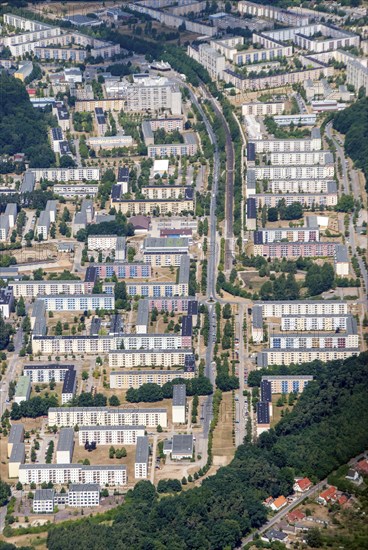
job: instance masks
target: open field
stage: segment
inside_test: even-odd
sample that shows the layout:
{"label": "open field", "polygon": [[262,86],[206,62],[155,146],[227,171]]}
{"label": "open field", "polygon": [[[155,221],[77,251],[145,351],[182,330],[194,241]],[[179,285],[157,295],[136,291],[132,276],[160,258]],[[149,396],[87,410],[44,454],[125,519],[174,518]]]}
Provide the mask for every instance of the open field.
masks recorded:
{"label": "open field", "polygon": [[233,396],[231,391],[226,393],[223,393],[220,408],[219,419],[218,424],[214,431],[213,444],[213,459],[214,465],[221,466],[227,465],[233,457],[235,450],[232,433],[233,427],[233,410],[232,406]]}

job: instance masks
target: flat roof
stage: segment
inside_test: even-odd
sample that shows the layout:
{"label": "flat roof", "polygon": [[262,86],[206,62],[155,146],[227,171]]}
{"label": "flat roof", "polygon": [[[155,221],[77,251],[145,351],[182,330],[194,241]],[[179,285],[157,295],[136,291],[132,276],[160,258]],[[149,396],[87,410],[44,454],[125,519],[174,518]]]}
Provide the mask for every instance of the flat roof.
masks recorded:
{"label": "flat roof", "polygon": [[138,302],[137,320],[135,325],[142,325],[147,326],[149,318],[149,304],[146,300],[142,299]]}
{"label": "flat roof", "polygon": [[186,385],[184,384],[175,384],[173,387],[173,406],[185,406],[186,404]]}
{"label": "flat roof", "polygon": [[287,380],[309,380],[307,381],[313,380],[313,376],[309,375],[264,375],[266,376],[262,376],[261,381],[267,381],[272,382],[270,381]]}
{"label": "flat roof", "polygon": [[34,501],[47,501],[49,500],[54,501],[54,496],[55,492],[54,489],[36,489],[34,496]]}
{"label": "flat roof", "polygon": [[145,426],[141,425],[122,425],[120,426],[79,426],[79,431],[124,431],[137,430],[141,430],[145,431]]}
{"label": "flat roof", "polygon": [[23,424],[12,424],[10,430],[8,438],[8,443],[14,443],[12,444],[21,443],[24,436],[25,429]]}
{"label": "flat roof", "polygon": [[[185,369],[173,370],[155,370],[157,369],[151,370],[141,370],[132,370],[112,371],[109,376],[125,375],[129,376],[130,375],[155,374],[155,375],[168,374],[178,374],[177,378],[181,378],[181,375],[185,374]],[[168,350],[160,350],[161,353],[166,353]],[[125,350],[118,350],[119,353]],[[138,350],[131,350],[136,352],[140,350]],[[191,354],[191,352],[184,352],[186,353]]]}
{"label": "flat roof", "polygon": [[63,394],[74,394],[76,385],[76,371],[73,369],[68,369],[66,372],[63,384],[62,393]]}
{"label": "flat roof", "polygon": [[192,455],[193,451],[193,434],[175,434],[172,438],[172,454]]}
{"label": "flat roof", "polygon": [[262,306],[260,305],[254,305],[252,311],[252,324],[253,328],[263,328],[263,315]]}
{"label": "flat roof", "polygon": [[11,454],[9,459],[9,463],[24,463],[25,459],[25,444],[22,442],[18,442],[20,443],[15,443],[13,444]]}
{"label": "flat roof", "polygon": [[190,259],[188,255],[187,254],[183,254],[181,258],[180,263],[178,282],[180,284],[187,284],[189,280],[190,263]]}
{"label": "flat roof", "polygon": [[51,364],[29,364],[24,366],[23,369],[28,371],[31,370],[63,370],[74,369],[74,365],[70,364],[62,365],[64,364],[49,363]]}
{"label": "flat roof", "polygon": [[67,469],[72,469],[91,470],[89,471],[98,470],[125,470],[127,469],[126,465],[109,465],[111,464],[103,465],[94,465],[72,464],[42,464],[38,463],[34,464],[28,464],[21,464],[19,469],[26,470],[38,470]]}
{"label": "flat roof", "polygon": [[258,402],[257,405],[257,423],[260,424],[268,424],[270,423],[269,404],[268,402]]}
{"label": "flat roof", "polygon": [[338,244],[337,244],[335,248],[335,258],[336,262],[348,263],[349,261],[348,250],[346,245]]}
{"label": "flat roof", "polygon": [[62,407],[51,407],[48,412],[54,412],[58,413],[65,412],[81,412],[102,413],[100,412],[115,414],[150,413],[157,413],[155,412],[164,413],[168,412],[166,408],[144,408],[140,409],[134,408],[123,408],[101,407],[70,407],[66,408]]}
{"label": "flat roof", "polygon": [[26,396],[31,385],[31,382],[30,377],[26,376],[20,376],[17,382],[16,388],[15,397],[19,397]]}
{"label": "flat roof", "polygon": [[138,436],[137,439],[136,446],[135,463],[143,463],[148,464],[149,454],[149,441],[148,436]]}
{"label": "flat roof", "polygon": [[83,484],[70,484],[69,487],[69,493],[72,492],[100,492],[100,487],[98,484],[90,483],[85,483]]}
{"label": "flat roof", "polygon": [[261,401],[264,402],[271,402],[272,400],[272,388],[271,383],[270,381],[265,379],[264,381],[262,378],[260,387],[261,393]]}
{"label": "flat roof", "polygon": [[57,448],[57,452],[62,451],[70,451],[70,453],[73,449],[74,443],[74,429],[72,428],[61,428],[59,436]]}
{"label": "flat roof", "polygon": [[188,336],[192,336],[192,316],[190,315],[183,315],[182,317],[182,321],[181,334],[183,337]]}

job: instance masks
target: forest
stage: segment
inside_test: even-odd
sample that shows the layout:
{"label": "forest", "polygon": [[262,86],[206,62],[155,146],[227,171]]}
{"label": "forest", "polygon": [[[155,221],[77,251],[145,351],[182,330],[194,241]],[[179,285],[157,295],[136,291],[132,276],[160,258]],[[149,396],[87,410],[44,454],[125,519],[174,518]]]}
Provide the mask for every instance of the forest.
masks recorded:
{"label": "forest", "polygon": [[48,536],[48,549],[53,550],[101,550],[114,549],[159,550],[212,549],[235,548],[241,540],[251,529],[260,527],[266,520],[267,514],[262,502],[269,495],[289,494],[292,490],[294,475],[308,476],[315,481],[323,479],[332,471],[366,448],[368,443],[368,410],[366,406],[366,396],[368,389],[368,352],[359,356],[322,365],[317,380],[308,386],[298,400],[292,411],[284,417],[274,429],[262,434],[256,444],[245,443],[238,448],[231,463],[203,481],[202,485],[173,496],[159,498],[155,488],[147,481],[140,482],[127,495],[125,502],[117,511],[114,522],[110,525],[99,524],[92,519],[65,526],[51,527]]}
{"label": "forest", "polygon": [[361,99],[346,109],[334,115],[333,127],[341,133],[345,134],[345,143],[344,145],[346,154],[351,157],[357,167],[362,169],[366,179],[366,188],[368,192],[368,97]]}
{"label": "forest", "polygon": [[0,97],[2,98],[0,104],[0,154],[12,155],[23,151],[26,155],[31,167],[49,167],[55,163],[55,156],[48,142],[48,122],[47,120],[50,115],[34,108],[31,103],[24,84],[17,79],[10,77],[4,72],[0,75]]}

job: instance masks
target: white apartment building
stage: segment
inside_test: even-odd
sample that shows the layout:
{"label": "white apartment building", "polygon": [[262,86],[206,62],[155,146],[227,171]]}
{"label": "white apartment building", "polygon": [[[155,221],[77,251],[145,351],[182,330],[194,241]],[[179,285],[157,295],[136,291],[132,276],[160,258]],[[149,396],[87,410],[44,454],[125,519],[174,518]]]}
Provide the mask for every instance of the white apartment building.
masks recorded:
{"label": "white apartment building", "polygon": [[320,151],[322,146],[321,134],[319,128],[313,128],[311,131],[311,137],[304,139],[271,139],[253,140],[256,153],[270,153],[297,152]]}
{"label": "white apartment building", "polygon": [[32,509],[34,513],[46,513],[52,514],[54,510],[54,499],[55,493],[53,489],[36,489],[32,503]]}
{"label": "white apartment building", "polygon": [[90,167],[79,167],[75,168],[32,168],[30,172],[34,174],[37,183],[42,179],[51,181],[64,182],[76,181],[81,182],[84,180],[89,181],[100,181],[100,168]]}
{"label": "white apartment building", "polygon": [[290,365],[291,363],[298,364],[306,362],[310,362],[317,360],[324,362],[336,360],[343,360],[360,353],[358,348],[351,349],[343,348],[344,349],[334,348],[329,349],[313,348],[307,349],[303,349],[286,349],[282,350],[272,349],[266,349],[258,353],[257,358],[257,365],[260,367],[266,367],[270,365]]}
{"label": "white apartment building", "polygon": [[296,180],[273,180],[267,183],[267,191],[273,194],[286,193],[290,194],[309,193],[327,193],[332,187],[336,187],[336,183],[329,179],[298,179]]}
{"label": "white apartment building", "polygon": [[335,332],[336,330],[343,331],[347,331],[348,321],[351,317],[351,316],[347,314],[343,315],[329,314],[324,315],[286,315],[281,317],[281,331],[331,331]]}
{"label": "white apartment building", "polygon": [[[281,101],[258,102],[254,102],[246,103],[242,105],[242,116],[269,116],[278,115],[283,113],[285,109],[285,102]],[[286,141],[292,141],[291,139]]]}
{"label": "white apartment building", "polygon": [[157,349],[150,349],[148,350],[117,350],[109,352],[109,366],[113,368],[117,367],[122,368],[153,367],[170,368],[176,366],[184,366],[186,361],[186,357],[193,355],[190,350],[170,349],[165,350]]}
{"label": "white apartment building", "polygon": [[52,381],[59,383],[64,381],[67,371],[74,368],[74,365],[52,364],[41,365],[35,364],[31,364],[29,365],[25,365],[23,369],[24,375],[30,378],[31,383],[48,383]]}
{"label": "white apartment building", "polygon": [[153,216],[153,217],[158,215],[159,212],[161,216],[170,215],[179,215],[185,212],[194,212],[194,203],[193,199],[185,199],[181,200],[177,199],[157,199],[153,200],[147,199],[141,199],[137,200],[131,199],[121,199],[115,200],[111,199],[111,208],[114,208],[124,214],[136,215]]}
{"label": "white apartment building", "polygon": [[57,294],[78,295],[85,293],[85,286],[83,281],[74,280],[70,281],[44,280],[40,281],[36,281],[12,281],[11,286],[13,289],[14,297],[18,298],[22,296],[25,298],[36,298],[40,296],[55,295]]}
{"label": "white apartment building", "polygon": [[135,445],[137,442],[137,438],[145,435],[145,426],[127,426],[80,426],[78,431],[79,441],[79,445],[83,445],[87,442],[91,443],[94,442],[98,445]]}
{"label": "white apartment building", "polygon": [[153,185],[149,185],[149,186],[141,188],[141,191],[145,198],[152,200],[157,199],[180,199],[186,196],[187,186],[178,185],[180,186],[164,185],[157,186]]}
{"label": "white apartment building", "polygon": [[132,426],[143,426],[152,428],[161,425],[161,427],[167,427],[167,410],[163,408],[132,409],[125,409],[101,407],[72,407],[68,408],[50,408],[48,412],[48,425],[60,427],[65,426],[74,427],[75,425],[82,426],[121,426],[125,425]]}
{"label": "white apartment building", "polygon": [[307,385],[313,380],[313,376],[307,375],[280,375],[270,376],[266,375],[262,377],[262,382],[266,381],[270,383],[271,394],[281,394],[298,393],[302,393]]}
{"label": "white apartment building", "polygon": [[88,237],[88,250],[115,250],[117,238],[117,235],[92,235]]}
{"label": "white apartment building", "polygon": [[294,13],[294,12],[269,5],[259,4],[249,1],[243,0],[238,2],[237,7],[240,14],[247,14],[258,18],[275,20],[283,24],[299,27],[303,25],[307,25],[309,21],[309,16],[301,13]]}
{"label": "white apartment building", "polygon": [[[133,84],[127,86],[124,97],[126,104],[126,110],[135,112],[146,111],[152,111],[157,112],[163,109],[169,109],[173,115],[181,115],[182,107],[182,103],[181,92],[177,86],[164,77],[151,77],[148,75],[134,75],[134,80]],[[141,78],[136,77],[141,76]]]}
{"label": "white apartment building", "polygon": [[63,197],[67,199],[72,199],[76,197],[80,198],[91,197],[95,197],[98,193],[98,189],[99,189],[98,185],[88,184],[90,185],[82,184],[84,185],[72,184],[56,185],[53,186],[54,193]]}
{"label": "white apartment building", "polygon": [[48,311],[94,311],[99,309],[110,310],[115,310],[115,299],[113,295],[103,294],[82,294],[66,295],[66,296],[55,294],[57,295],[48,295],[41,298],[45,303],[46,309]]}
{"label": "white apartment building", "polygon": [[37,224],[36,233],[39,239],[41,236],[43,240],[47,240],[51,224],[49,215],[46,211],[42,211],[38,219]]}
{"label": "white apartment building", "polygon": [[68,505],[72,507],[85,508],[99,506],[100,494],[100,485],[96,483],[87,483],[85,484],[72,484],[69,486],[68,497]]}
{"label": "white apartment building", "polygon": [[184,296],[188,295],[188,279],[185,281],[187,282],[171,283],[164,282],[160,283],[133,282],[131,283],[127,282],[126,287],[127,287],[127,291],[130,296],[139,296],[145,298],[154,298],[165,297],[167,298],[177,296]]}
{"label": "white apartment building", "polygon": [[32,483],[39,485],[43,483],[52,483],[55,485],[66,485],[70,483],[97,483],[100,487],[111,486],[125,486],[127,483],[127,470],[125,465],[91,465],[87,466],[79,464],[21,464],[19,468],[19,481],[23,484],[29,485]]}
{"label": "white apartment building", "polygon": [[74,448],[74,428],[63,428],[60,430],[59,437],[56,452],[56,464],[71,464],[72,460]]}
{"label": "white apartment building", "polygon": [[304,301],[281,301],[255,302],[262,307],[262,313],[264,318],[275,317],[281,317],[288,315],[313,315],[317,316],[322,315],[344,315],[348,314],[348,304],[342,301],[328,300],[308,300]]}
{"label": "white apartment building", "polygon": [[339,349],[349,349],[358,348],[359,344],[359,337],[357,333],[331,333],[325,334],[316,332],[318,333],[301,335],[294,333],[290,333],[286,335],[281,334],[277,334],[270,336],[270,349],[311,349],[315,348],[328,349],[338,348]]}
{"label": "white apartment building", "polygon": [[313,179],[334,178],[334,164],[327,164],[322,166],[317,165],[271,166],[267,165],[263,166],[257,166],[254,168],[256,177],[259,180],[268,179],[272,180],[281,179],[299,179],[297,178],[306,179]]}
{"label": "white apartment building", "polygon": [[180,423],[184,424],[186,421],[186,388],[185,384],[177,384],[173,386],[172,416],[172,423]]}
{"label": "white apartment building", "polygon": [[295,202],[300,202],[305,208],[322,207],[324,208],[336,206],[338,198],[337,194],[336,183],[334,182],[328,182],[328,184],[333,183],[334,185],[334,189],[325,193],[318,192],[308,193],[306,192],[293,194],[286,192],[286,194],[273,194],[269,193],[263,194],[258,194],[254,195],[257,208],[259,208],[266,204],[269,207],[276,207],[281,199],[285,200],[286,205],[289,205]]}
{"label": "white apartment building", "polygon": [[91,148],[96,149],[110,149],[115,148],[130,147],[134,145],[132,136],[124,135],[118,135],[112,136],[105,136],[91,137],[87,139],[87,143]]}
{"label": "white apartment building", "polygon": [[122,344],[126,350],[133,349],[175,349],[188,347],[187,338],[177,334],[166,334],[162,335],[154,334],[133,334],[135,335],[111,336],[44,336],[32,336],[33,353],[37,355],[40,351],[41,355],[57,354],[90,354],[103,353],[107,354],[111,351],[121,349]]}
{"label": "white apartment building", "polygon": [[320,237],[318,226],[313,228],[266,228],[258,230],[253,233],[255,246],[258,244],[264,244],[268,243],[279,242],[286,239],[290,242],[312,242],[319,241]]}
{"label": "white apartment building", "polygon": [[143,260],[145,264],[148,264],[153,267],[171,267],[169,266],[179,267],[180,265],[183,254],[177,251],[163,250],[165,251],[155,253],[149,252],[143,252]]}
{"label": "white apartment building", "polygon": [[207,44],[200,44],[198,48],[190,45],[188,46],[187,51],[188,56],[194,59],[202,65],[208,72],[213,80],[217,80],[222,78],[223,71],[225,70],[225,56],[219,53],[217,49]]}
{"label": "white apartment building", "polygon": [[333,163],[333,154],[329,151],[309,151],[305,152],[273,152],[268,155],[272,165],[314,165],[312,164],[324,165]]}
{"label": "white apartment building", "polygon": [[147,383],[154,383],[161,386],[178,378],[191,379],[196,376],[195,369],[191,370],[185,370],[181,369],[175,370],[163,370],[151,369],[153,370],[117,371],[112,371],[110,374],[110,388],[115,389],[127,389],[132,388],[136,389]]}
{"label": "white apartment building", "polygon": [[136,450],[134,470],[136,479],[143,479],[147,478],[148,473],[149,453],[149,441],[147,436],[141,436],[137,438],[137,445]]}
{"label": "white apartment building", "polygon": [[347,78],[347,83],[353,85],[356,91],[362,87],[364,87],[366,91],[366,95],[368,95],[368,60],[365,58],[352,58],[348,59],[346,72]]}

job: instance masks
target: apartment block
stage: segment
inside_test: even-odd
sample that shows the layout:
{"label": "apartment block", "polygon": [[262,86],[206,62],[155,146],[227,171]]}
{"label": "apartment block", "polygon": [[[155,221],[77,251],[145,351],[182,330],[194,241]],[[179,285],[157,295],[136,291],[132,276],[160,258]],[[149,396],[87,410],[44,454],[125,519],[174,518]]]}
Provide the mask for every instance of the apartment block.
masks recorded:
{"label": "apartment block", "polygon": [[106,310],[115,310],[115,299],[113,295],[101,294],[84,294],[64,295],[66,296],[55,294],[57,295],[49,295],[42,297],[47,311],[95,311],[99,309]]}
{"label": "apartment block", "polygon": [[183,135],[184,139],[184,143],[161,144],[153,145],[148,145],[147,149],[147,153],[148,157],[153,158],[163,157],[178,156],[192,156],[196,154],[198,150],[198,145],[196,136],[194,132],[188,132]]}
{"label": "apartment block", "polygon": [[49,426],[65,427],[84,426],[135,426],[156,427],[160,425],[167,428],[167,410],[163,408],[132,409],[125,409],[101,407],[71,407],[69,408],[50,408],[48,412],[48,422]]}
{"label": "apartment block", "polygon": [[173,391],[172,414],[172,423],[180,423],[184,424],[186,421],[186,388],[185,384],[178,384],[173,386]]}
{"label": "apartment block", "polygon": [[31,384],[30,379],[26,376],[20,376],[17,381],[15,393],[14,398],[14,402],[18,404],[19,404],[23,401],[27,401],[29,399],[31,390]]}
{"label": "apartment block", "polygon": [[91,148],[96,149],[109,149],[118,148],[131,147],[134,145],[133,138],[130,136],[122,134],[113,136],[106,136],[90,137],[87,139],[87,143]]}
{"label": "apartment block", "polygon": [[136,200],[130,199],[115,199],[111,198],[111,208],[115,208],[117,212],[120,211],[124,214],[130,214],[131,216],[142,215],[147,216],[168,215],[168,214],[177,215],[187,212],[194,212],[194,203],[193,199],[186,199],[182,200],[176,199],[140,199]]}
{"label": "apartment block", "polygon": [[41,513],[52,514],[54,510],[54,503],[55,493],[54,489],[36,489],[32,503],[32,509],[34,513]]}
{"label": "apartment block", "polygon": [[277,180],[273,180],[267,183],[267,192],[274,194],[297,194],[308,193],[310,194],[327,193],[329,189],[333,189],[336,188],[336,182],[326,178],[327,179],[307,179]]}
{"label": "apartment block", "polygon": [[137,445],[136,450],[134,470],[136,479],[143,479],[147,478],[148,473],[149,453],[149,442],[148,437],[143,435],[137,438]]}
{"label": "apartment block", "polygon": [[186,357],[193,355],[190,350],[178,349],[168,349],[164,350],[156,349],[150,349],[148,350],[117,350],[109,352],[109,366],[113,368],[127,368],[129,369],[141,367],[156,367],[167,368],[183,366],[186,364]]}
{"label": "apartment block", "polygon": [[297,364],[319,360],[323,362],[338,360],[344,360],[352,356],[359,354],[359,348],[354,348],[350,349],[346,348],[333,348],[329,349],[321,348],[301,348],[295,349],[290,348],[286,349],[265,349],[257,354],[257,365],[260,367],[266,367],[270,365],[283,365]]}
{"label": "apartment block", "polygon": [[[285,107],[285,102],[281,101],[271,101],[269,102],[254,102],[246,103],[242,105],[242,116],[271,116],[284,113]],[[263,140],[258,140],[259,142],[263,142]],[[287,141],[293,141],[292,139]]]}
{"label": "apartment block", "polygon": [[272,165],[278,166],[291,165],[312,165],[314,164],[323,166],[324,165],[333,163],[333,154],[329,151],[308,151],[304,152],[272,152],[268,155]]}
{"label": "apartment block", "polygon": [[319,231],[318,226],[314,228],[266,228],[255,231],[253,237],[255,246],[271,243],[283,241],[286,239],[290,242],[306,243],[319,241]]}
{"label": "apartment block", "polygon": [[143,261],[153,268],[160,267],[171,267],[169,266],[179,267],[181,264],[183,256],[189,257],[187,253],[178,252],[174,249],[162,249],[164,250],[153,252],[143,252]]}
{"label": "apartment block", "polygon": [[194,378],[196,373],[194,364],[191,368],[180,369],[174,370],[159,370],[155,369],[149,370],[137,370],[133,371],[129,370],[123,371],[112,371],[110,374],[110,388],[115,389],[127,389],[132,388],[136,389],[147,383],[154,383],[160,386],[179,378],[188,380]]}
{"label": "apartment block", "polygon": [[194,59],[199,63],[206,69],[213,80],[221,79],[226,63],[225,56],[219,52],[217,48],[205,43],[198,46],[188,45],[187,52],[188,56]]}
{"label": "apartment block", "polygon": [[152,200],[157,199],[163,200],[168,199],[181,199],[186,197],[191,198],[193,194],[192,188],[184,186],[160,185],[159,186],[149,185],[149,186],[141,188],[141,191],[145,198]]}
{"label": "apartment block", "polygon": [[64,378],[61,397],[61,401],[63,405],[68,403],[74,398],[76,390],[77,383],[76,372],[74,369],[69,369],[66,373]]}
{"label": "apartment block", "polygon": [[31,364],[23,366],[23,371],[24,375],[30,378],[31,383],[48,383],[52,381],[59,383],[64,381],[67,372],[74,369],[74,365],[68,364],[58,364],[46,364],[42,365],[38,364]]}
{"label": "apartment block", "polygon": [[185,281],[177,283],[165,282],[156,282],[152,283],[142,282],[127,282],[126,285],[127,291],[130,296],[139,296],[145,298],[160,298],[179,296],[186,296],[188,293],[188,279]]}
{"label": "apartment block", "polygon": [[313,257],[334,257],[336,244],[333,242],[271,242],[271,243],[255,245],[253,254],[271,258],[284,258]]}
{"label": "apartment block", "polygon": [[18,443],[13,443],[11,452],[8,464],[8,478],[17,478],[19,475],[19,469],[21,465],[25,463],[25,445],[23,441]]}
{"label": "apartment block", "polygon": [[299,27],[303,25],[307,25],[309,22],[309,17],[301,13],[296,13],[270,5],[258,4],[243,0],[237,3],[237,8],[240,14],[246,14],[263,19],[271,19],[286,25]]}
{"label": "apartment block", "polygon": [[68,505],[72,507],[85,508],[99,506],[100,494],[100,484],[96,483],[85,483],[81,484],[70,484],[68,492]]}
{"label": "apartment block", "polygon": [[337,314],[311,315],[307,315],[285,315],[281,317],[281,331],[293,331],[297,332],[302,331],[333,331],[335,332],[346,331],[349,323],[351,319],[351,315]]}
{"label": "apartment block", "polygon": [[[320,128],[313,128],[311,131],[311,137],[303,139],[271,139],[253,140],[252,143],[254,143],[256,153],[278,153],[303,152],[320,151],[322,146]],[[243,111],[244,108],[252,104],[247,104],[242,107]],[[281,114],[281,110],[280,113],[270,113],[273,114]],[[263,116],[269,114],[264,112]],[[243,113],[244,114],[254,114],[252,113]],[[264,105],[266,104],[260,103],[259,105]]]}
{"label": "apartment block", "polygon": [[115,250],[118,237],[117,235],[92,235],[88,237],[88,250]]}
{"label": "apartment block", "polygon": [[60,430],[59,437],[56,452],[56,464],[71,464],[72,460],[74,448],[74,428],[63,428]]}
{"label": "apartment block", "polygon": [[261,193],[254,195],[257,203],[257,208],[262,208],[263,204],[269,207],[277,207],[280,200],[284,199],[287,206],[295,202],[299,202],[306,208],[311,208],[315,207],[320,208],[327,208],[336,206],[338,198],[335,182],[328,182],[328,188],[330,183],[334,184],[330,191],[325,193],[321,192],[299,193],[284,193],[275,194],[267,193],[263,194]]}
{"label": "apartment block", "polygon": [[198,303],[195,297],[184,296],[178,297],[166,297],[162,298],[160,297],[147,299],[149,306],[149,310],[152,311],[152,309],[156,308],[160,311],[165,311],[170,312],[172,311],[180,313],[187,313],[195,317],[197,316],[198,312]]}
{"label": "apartment block", "polygon": [[131,279],[140,278],[144,279],[147,278],[151,278],[152,274],[152,270],[151,266],[143,262],[128,263],[124,263],[114,262],[115,263],[94,264],[97,270],[99,278],[111,278],[114,274],[119,279]]}
{"label": "apartment block", "polygon": [[59,294],[74,295],[74,294],[79,295],[85,293],[85,285],[83,281],[74,280],[70,281],[46,280],[36,281],[33,280],[29,281],[11,281],[11,288],[13,289],[14,297],[18,298],[22,296],[25,298],[36,298],[40,296],[46,296]]}
{"label": "apartment block", "polygon": [[125,486],[127,483],[127,470],[125,465],[93,465],[87,466],[79,464],[22,464],[19,468],[19,481],[23,484],[29,485],[32,483],[39,485],[43,483],[51,483],[59,485],[66,485],[70,483],[97,483],[100,487],[111,486]]}
{"label": "apartment block", "polygon": [[145,432],[145,426],[133,426],[125,425],[123,426],[79,426],[78,436],[79,438],[79,445],[85,445],[86,442],[90,443],[94,442],[98,445],[132,445],[136,444],[139,437],[144,436]]}
{"label": "apartment block", "polygon": [[86,185],[70,184],[60,185],[56,184],[53,188],[54,193],[67,199],[73,199],[76,197],[80,198],[93,197],[97,196],[98,190],[98,185]]}
{"label": "apartment block", "polygon": [[24,426],[23,424],[12,424],[10,430],[8,437],[7,450],[7,455],[8,459],[12,454],[13,446],[18,444],[20,443],[24,443],[24,435],[25,431]]}
{"label": "apartment block", "polygon": [[289,315],[317,315],[344,315],[348,314],[348,305],[346,302],[334,300],[308,300],[304,301],[279,301],[255,302],[262,307],[262,313],[264,318],[275,317],[281,317]]}
{"label": "apartment block", "polygon": [[100,168],[90,167],[78,167],[76,168],[32,168],[31,173],[35,176],[36,182],[40,182],[41,179],[50,181],[63,182],[67,183],[71,181],[75,182],[90,181],[100,181]]}
{"label": "apartment block", "polygon": [[334,178],[334,167],[333,162],[325,165],[301,165],[271,166],[267,165],[263,166],[257,166],[254,168],[256,179],[258,180],[271,179],[269,180],[308,178],[313,179]]}

